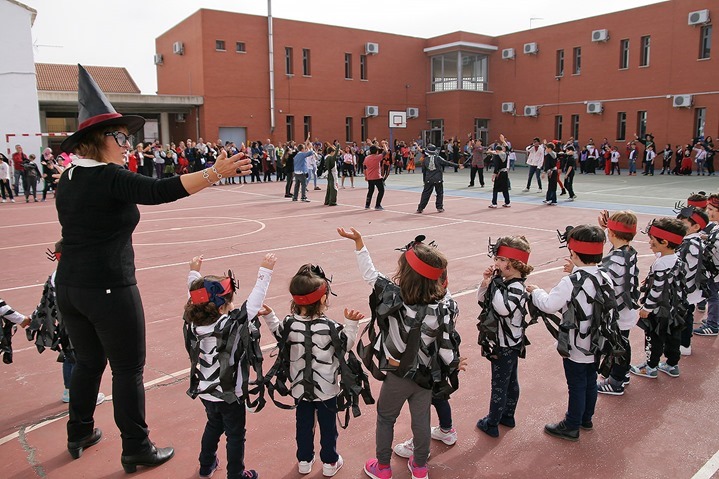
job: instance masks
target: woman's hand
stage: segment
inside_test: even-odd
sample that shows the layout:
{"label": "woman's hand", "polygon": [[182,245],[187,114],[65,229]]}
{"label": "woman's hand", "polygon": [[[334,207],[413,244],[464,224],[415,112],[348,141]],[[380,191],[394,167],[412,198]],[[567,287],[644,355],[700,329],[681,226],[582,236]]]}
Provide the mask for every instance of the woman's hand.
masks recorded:
{"label": "woman's hand", "polygon": [[267,269],[272,270],[273,270],[275,264],[277,260],[276,254],[272,253],[267,253],[262,261],[260,266]]}
{"label": "woman's hand", "polygon": [[214,164],[214,168],[224,177],[245,176],[251,174],[252,164],[251,159],[246,156],[245,153],[241,152],[228,158],[227,153],[223,150],[218,157]]}
{"label": "woman's hand", "polygon": [[265,304],[263,304],[261,309],[258,311],[258,315],[261,316],[265,316],[269,315],[273,313],[273,309],[269,306]]}
{"label": "woman's hand", "polygon": [[354,321],[358,321],[364,318],[366,316],[365,315],[358,311],[351,309],[344,308],[344,315],[347,320]]}
{"label": "woman's hand", "polygon": [[195,271],[200,272],[203,260],[203,255],[193,257],[189,264],[190,268],[191,271]]}

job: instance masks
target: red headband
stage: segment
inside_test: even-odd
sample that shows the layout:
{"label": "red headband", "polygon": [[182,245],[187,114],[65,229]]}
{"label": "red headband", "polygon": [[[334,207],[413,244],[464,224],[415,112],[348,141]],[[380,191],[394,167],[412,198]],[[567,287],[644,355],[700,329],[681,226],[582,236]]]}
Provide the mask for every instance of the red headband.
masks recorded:
{"label": "red headband", "polygon": [[438,280],[446,270],[434,267],[429,265],[417,257],[416,253],[414,252],[413,248],[409,248],[405,254],[406,259],[411,268],[423,277],[434,280]]}
{"label": "red headband", "polygon": [[708,200],[704,199],[706,200],[688,200],[687,202],[689,206],[693,206],[695,207],[705,209],[708,203]]}
{"label": "red headband", "polygon": [[636,234],[637,230],[636,229],[636,224],[630,225],[617,221],[609,219],[607,222],[607,227],[611,230],[617,232],[621,232],[625,233]]}
{"label": "red headband", "polygon": [[497,248],[496,256],[499,256],[519,261],[527,265],[529,257],[529,252],[508,246],[502,245]]}
{"label": "red headband", "polygon": [[320,287],[315,291],[305,295],[292,295],[295,304],[300,305],[310,305],[315,303],[325,296],[327,291],[327,284],[325,280]]}
{"label": "red headband", "polygon": [[[202,286],[202,288],[195,290],[190,291],[190,295],[192,304],[201,304],[206,303],[210,301],[210,294],[206,288]],[[219,282],[223,289],[221,296],[223,296],[231,292],[233,287],[232,284],[232,279],[228,277],[223,280]]]}
{"label": "red headband", "polygon": [[660,228],[654,225],[652,225],[649,230],[648,234],[656,238],[665,240],[672,243],[677,244],[681,244],[684,238],[682,235],[676,234]]}
{"label": "red headband", "polygon": [[707,225],[707,221],[699,214],[695,211],[691,216],[691,220],[693,221],[700,226],[700,229],[704,229]]}
{"label": "red headband", "polygon": [[599,254],[603,254],[604,245],[603,242],[590,242],[580,241],[570,238],[568,244],[568,248],[576,253],[588,254],[592,255]]}

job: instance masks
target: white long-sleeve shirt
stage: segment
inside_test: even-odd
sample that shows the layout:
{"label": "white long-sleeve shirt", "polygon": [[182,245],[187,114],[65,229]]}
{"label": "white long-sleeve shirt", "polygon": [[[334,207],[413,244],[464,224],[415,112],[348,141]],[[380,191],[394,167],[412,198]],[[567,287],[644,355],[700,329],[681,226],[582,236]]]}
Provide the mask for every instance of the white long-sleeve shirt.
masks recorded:
{"label": "white long-sleeve shirt", "polygon": [[[255,285],[246,302],[247,319],[254,318],[262,307],[271,280],[272,270],[260,267]],[[199,371],[202,377],[208,378],[218,372],[220,366],[216,356],[217,339],[213,336],[208,336],[200,341],[200,360],[198,364]],[[192,326],[193,332],[199,336],[213,332],[216,327],[223,328],[229,319],[229,314],[224,314],[213,323],[205,326]],[[188,289],[194,281],[203,277],[198,271],[191,270],[188,275]],[[238,373],[236,383],[235,392],[238,397],[242,397],[242,375]],[[209,401],[220,402],[223,400],[209,394],[200,394],[199,397]],[[199,390],[205,390],[213,381],[200,381]],[[233,352],[238,346],[237,342],[233,347]],[[231,364],[231,366],[237,367],[237,365]],[[204,367],[203,364],[210,364]],[[221,390],[220,385],[217,390]]]}
{"label": "white long-sleeve shirt", "polygon": [[544,145],[540,145],[537,147],[531,145],[526,148],[527,153],[527,157],[526,161],[527,165],[540,167],[544,164],[545,149]]}
{"label": "white long-sleeve shirt", "polygon": [[0,298],[0,317],[5,319],[16,324],[21,323],[25,319],[24,315],[12,309],[5,301]]}

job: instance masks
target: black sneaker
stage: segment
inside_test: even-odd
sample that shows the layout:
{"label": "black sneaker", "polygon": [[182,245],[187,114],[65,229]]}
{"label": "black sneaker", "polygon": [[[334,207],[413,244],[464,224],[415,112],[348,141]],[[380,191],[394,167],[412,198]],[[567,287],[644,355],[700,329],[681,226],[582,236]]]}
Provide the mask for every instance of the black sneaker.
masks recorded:
{"label": "black sneaker", "polygon": [[551,435],[558,438],[574,442],[579,440],[579,429],[575,429],[573,430],[568,428],[564,420],[563,420],[558,423],[545,425],[544,430],[547,434]]}
{"label": "black sneaker", "polygon": [[588,431],[593,430],[593,423],[590,419],[589,421],[585,421],[581,423],[580,428]]}
{"label": "black sneaker", "polygon": [[200,466],[199,475],[200,479],[207,479],[211,478],[219,467],[219,459],[216,455],[214,463],[210,466]]}
{"label": "black sneaker", "polygon": [[499,437],[499,431],[498,426],[493,426],[488,423],[488,419],[485,417],[477,422],[476,427],[491,437],[495,438]]}
{"label": "black sneaker", "polygon": [[377,206],[376,205],[375,210],[383,210],[385,209],[381,206]]}

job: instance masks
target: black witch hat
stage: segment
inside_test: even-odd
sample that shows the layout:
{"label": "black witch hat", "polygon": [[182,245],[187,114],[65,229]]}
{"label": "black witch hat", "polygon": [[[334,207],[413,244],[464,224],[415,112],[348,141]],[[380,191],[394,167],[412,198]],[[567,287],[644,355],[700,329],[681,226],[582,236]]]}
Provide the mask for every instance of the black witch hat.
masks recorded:
{"label": "black witch hat", "polygon": [[118,114],[97,84],[84,67],[78,64],[78,95],[79,109],[78,120],[79,124],[78,130],[62,142],[61,148],[64,152],[72,153],[85,136],[96,128],[100,128],[110,125],[126,126],[130,135],[136,132],[145,124],[145,119],[135,115],[124,115]]}

